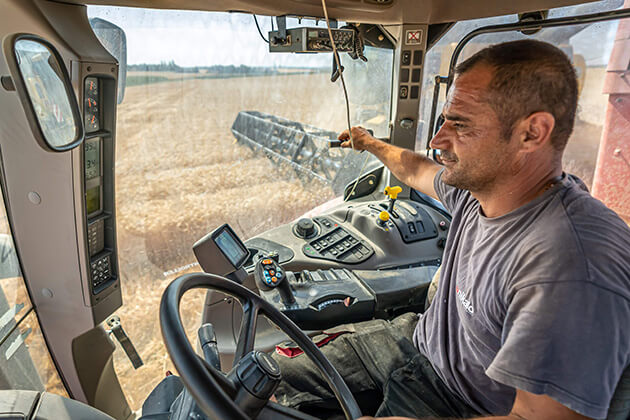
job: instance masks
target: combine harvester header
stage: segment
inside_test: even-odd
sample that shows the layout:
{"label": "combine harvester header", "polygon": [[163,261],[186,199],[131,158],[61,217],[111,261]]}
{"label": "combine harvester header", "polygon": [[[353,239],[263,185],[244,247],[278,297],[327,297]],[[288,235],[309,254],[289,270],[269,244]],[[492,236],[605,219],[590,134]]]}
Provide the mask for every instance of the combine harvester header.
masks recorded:
{"label": "combine harvester header", "polygon": [[[346,186],[360,175],[359,172],[366,158],[364,154],[349,149],[329,148],[330,142],[337,139],[337,133],[272,115],[254,111],[240,111],[230,130],[238,141],[245,144],[253,150],[264,153],[273,162],[278,165],[285,163],[293,167],[299,178],[304,181],[316,178],[331,186],[335,194],[341,194]],[[368,160],[365,166],[364,173],[369,172],[381,163],[373,155],[369,155]]]}

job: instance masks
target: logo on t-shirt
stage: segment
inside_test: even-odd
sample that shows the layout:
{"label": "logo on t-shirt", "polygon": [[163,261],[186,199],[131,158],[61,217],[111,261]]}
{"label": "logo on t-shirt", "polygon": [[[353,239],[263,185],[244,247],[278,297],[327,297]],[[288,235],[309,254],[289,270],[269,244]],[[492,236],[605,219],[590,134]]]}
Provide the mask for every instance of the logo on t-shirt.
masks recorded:
{"label": "logo on t-shirt", "polygon": [[466,297],[463,291],[458,288],[458,286],[456,286],[456,293],[458,298],[467,312],[471,314],[471,315],[474,314],[474,308],[470,300],[466,298]]}

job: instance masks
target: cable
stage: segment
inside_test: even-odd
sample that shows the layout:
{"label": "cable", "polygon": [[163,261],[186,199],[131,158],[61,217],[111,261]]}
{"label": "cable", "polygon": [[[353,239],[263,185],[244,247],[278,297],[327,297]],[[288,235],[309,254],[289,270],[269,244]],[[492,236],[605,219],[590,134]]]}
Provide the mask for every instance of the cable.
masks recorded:
{"label": "cable", "polygon": [[346,111],[348,130],[352,149],[354,150],[354,144],[352,136],[350,118],[350,111],[348,95],[340,60],[333,37],[328,16],[326,4],[325,0],[322,0],[322,5],[326,22],[327,28],[333,51],[334,58],[336,62],[343,88],[346,105]]}
{"label": "cable", "polygon": [[[352,149],[355,150],[351,129],[350,115],[350,111],[348,95],[339,56],[335,44],[330,26],[325,0],[321,0],[327,27],[327,28],[333,51],[334,58],[336,62],[343,88],[346,106],[346,113],[349,137]],[[356,180],[350,192],[344,200],[344,202],[350,199],[356,188],[361,178],[361,177],[369,158],[367,153]]]}
{"label": "cable", "polygon": [[263,40],[267,43],[269,43],[269,42],[264,36],[258,23],[257,18],[255,14],[251,15],[253,16],[258,32]]}

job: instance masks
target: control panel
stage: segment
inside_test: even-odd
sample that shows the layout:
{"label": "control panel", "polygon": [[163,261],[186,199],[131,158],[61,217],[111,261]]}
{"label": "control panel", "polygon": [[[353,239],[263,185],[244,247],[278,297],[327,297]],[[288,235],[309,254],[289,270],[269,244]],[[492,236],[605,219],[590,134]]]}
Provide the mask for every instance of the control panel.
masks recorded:
{"label": "control panel", "polygon": [[339,324],[341,318],[345,322],[356,322],[391,315],[390,311],[419,311],[424,308],[428,286],[437,268],[436,266],[417,267],[412,269],[380,271],[374,270],[323,269],[294,272],[284,270],[270,254],[257,262],[254,274],[255,283],[262,297],[290,318],[302,329],[315,330],[323,329]]}
{"label": "control panel", "polygon": [[337,223],[325,217],[317,217],[312,220],[320,227],[319,234],[307,242],[303,247],[303,251],[306,256],[350,264],[356,264],[365,261],[373,255],[374,251],[367,241],[361,240]]}
{"label": "control panel", "polygon": [[[269,32],[269,52],[290,52],[294,53],[321,52],[332,52],[332,47],[329,34],[327,29],[308,27],[286,29],[286,37],[280,37],[279,31],[273,31]],[[338,52],[350,52],[354,50],[355,36],[355,31],[351,29],[337,29],[331,28],[332,35],[336,48]]]}
{"label": "control panel", "polygon": [[[411,243],[417,241],[430,239],[438,236],[438,232],[435,224],[426,210],[418,203],[408,200],[399,200],[394,203],[393,209],[390,213],[389,225],[395,225],[405,243]],[[371,208],[379,212],[388,207],[386,203],[381,203],[378,205],[372,205]]]}
{"label": "control panel", "polygon": [[[90,292],[92,303],[96,303],[111,293],[110,285],[118,288],[118,274],[114,232],[115,224],[113,213],[113,154],[114,150],[113,139],[114,118],[108,110],[112,109],[116,96],[116,81],[111,76],[88,71],[83,79],[82,86],[83,99],[82,106],[85,135],[82,154],[83,192],[86,223],[86,242],[88,258]],[[85,67],[93,71],[96,65]]]}

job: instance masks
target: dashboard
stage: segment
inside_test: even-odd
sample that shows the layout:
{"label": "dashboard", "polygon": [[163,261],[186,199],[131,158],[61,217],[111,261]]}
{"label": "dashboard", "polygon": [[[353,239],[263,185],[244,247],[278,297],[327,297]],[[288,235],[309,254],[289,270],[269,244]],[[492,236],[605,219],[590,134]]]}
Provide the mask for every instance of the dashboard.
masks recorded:
{"label": "dashboard", "polygon": [[[444,211],[430,203],[407,199],[398,199],[391,209],[389,200],[344,204],[329,212],[277,227],[245,242],[250,254],[244,268],[255,279],[254,283],[261,296],[306,330],[321,330],[343,322],[355,322],[375,318],[389,318],[403,312],[423,310],[428,287],[440,264],[451,220]],[[385,211],[388,215],[387,220],[380,219]],[[280,273],[282,278],[275,279],[275,273]]]}
{"label": "dashboard", "polygon": [[279,252],[279,263],[289,270],[297,270],[327,268],[369,269],[378,270],[400,269],[421,266],[439,266],[451,219],[437,208],[409,199],[400,199],[395,202],[389,221],[382,225],[378,223],[378,215],[388,207],[388,200],[357,203],[347,203],[329,212],[307,220],[301,219],[293,223],[277,227],[245,242],[250,252],[250,257],[245,264],[248,271],[252,269],[257,258],[264,253]]}

